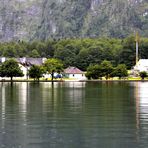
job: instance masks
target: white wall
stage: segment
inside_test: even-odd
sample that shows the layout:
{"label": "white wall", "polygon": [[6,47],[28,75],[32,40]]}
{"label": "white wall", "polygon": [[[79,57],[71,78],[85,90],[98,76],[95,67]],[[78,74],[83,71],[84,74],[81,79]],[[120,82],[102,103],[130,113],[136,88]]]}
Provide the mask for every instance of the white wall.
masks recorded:
{"label": "white wall", "polygon": [[26,79],[27,79],[27,67],[23,66],[24,65],[19,64],[20,68],[23,72],[24,76],[22,77],[19,78]]}
{"label": "white wall", "polygon": [[139,60],[137,64],[134,68],[134,69],[139,71],[139,72],[143,71],[147,71],[148,73],[148,60],[146,59],[143,59]]}
{"label": "white wall", "polygon": [[76,79],[82,79],[80,80],[86,79],[85,74],[67,74],[69,78]]}
{"label": "white wall", "polygon": [[[19,65],[20,68],[23,72],[24,76],[22,77],[13,77],[14,81],[16,79],[27,79],[27,68],[20,64]],[[5,80],[10,80],[10,77],[0,77],[0,80],[4,79]]]}

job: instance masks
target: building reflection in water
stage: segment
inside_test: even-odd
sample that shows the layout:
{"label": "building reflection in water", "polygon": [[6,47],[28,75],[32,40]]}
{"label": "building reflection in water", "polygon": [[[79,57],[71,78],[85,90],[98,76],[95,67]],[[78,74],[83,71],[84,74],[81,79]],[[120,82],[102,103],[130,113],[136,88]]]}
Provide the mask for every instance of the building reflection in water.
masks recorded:
{"label": "building reflection in water", "polygon": [[18,91],[19,89],[18,93],[18,97],[19,109],[22,114],[23,117],[26,118],[27,106],[28,102],[27,104],[28,96],[28,86],[29,88],[28,83],[20,83],[22,84],[18,84]]}
{"label": "building reflection in water", "polygon": [[78,113],[80,109],[82,109],[84,102],[82,102],[86,99],[84,99],[85,95],[85,82],[81,83],[83,82],[67,82],[69,83],[65,83],[65,87],[68,88],[68,92],[67,90],[64,95],[66,96],[64,97],[69,96],[67,100],[66,100],[69,104],[71,108],[72,109],[76,112],[77,111]]}
{"label": "building reflection in water", "polygon": [[133,83],[135,88],[135,92],[136,104],[136,116],[138,131],[139,139],[140,143],[142,143],[144,145],[148,144],[146,142],[146,141],[148,134],[147,136],[148,130],[148,82],[137,82]]}
{"label": "building reflection in water", "polygon": [[[43,98],[42,107],[43,111],[47,109],[52,111],[57,112],[57,110],[62,109],[63,103],[64,103],[70,106],[72,110],[73,109],[78,109],[82,107],[82,102],[83,98],[85,95],[85,81],[84,83],[80,82],[64,82],[58,83],[54,82],[56,83],[47,83],[45,86],[44,84],[41,86],[43,91],[42,92],[42,100]],[[84,92],[83,90],[84,87]]]}
{"label": "building reflection in water", "polygon": [[[74,138],[76,143],[79,138],[86,144],[89,139],[94,140],[89,144],[99,145],[98,140],[99,138],[106,137],[110,134],[115,138],[120,137],[119,141],[126,140],[130,140],[130,137],[122,138],[128,134],[132,137],[134,134],[134,143],[135,141],[135,133],[136,131],[136,142],[142,141],[147,138],[148,128],[148,82],[135,82],[125,85],[121,85],[109,83],[90,83],[88,88],[87,83],[77,82],[69,82],[53,83],[47,82],[45,83],[14,83],[13,87],[9,83],[0,84],[0,96],[1,98],[0,103],[1,119],[0,123],[2,127],[0,137],[0,144],[4,145],[3,147],[24,147],[28,147],[28,143],[33,143],[37,148],[37,144],[47,143],[51,145],[51,147],[56,147],[57,142],[59,142],[60,137],[63,143]],[[91,139],[94,135],[96,138]],[[133,92],[136,96],[134,98]],[[134,130],[132,129],[134,124]],[[69,135],[71,131],[73,133]],[[110,136],[109,138],[106,140],[110,140]],[[132,112],[130,112],[132,108]]]}
{"label": "building reflection in water", "polygon": [[148,124],[147,121],[148,123],[148,82],[142,82],[144,83],[139,83],[139,94],[140,102],[139,100],[140,110],[140,119],[143,123],[147,123],[147,124],[147,128],[148,128]]}
{"label": "building reflection in water", "polygon": [[138,82],[134,83],[135,91],[136,105],[137,115],[138,113],[140,117],[138,118],[145,120],[147,120],[148,122],[148,82]]}
{"label": "building reflection in water", "polygon": [[[27,110],[27,83],[12,83],[14,84],[6,83],[0,83],[1,95],[1,103],[0,101],[1,109],[1,132],[0,139],[1,146],[6,147],[12,146],[13,148],[13,145],[17,144],[21,146],[26,147],[26,143],[25,142],[27,138],[26,136],[27,136],[26,132],[27,132],[26,128],[27,124],[26,114]],[[9,143],[6,141],[9,140]],[[14,132],[15,129],[15,134]]]}
{"label": "building reflection in water", "polygon": [[42,90],[42,95],[41,93],[42,99],[42,109],[43,113],[47,113],[46,112],[47,109],[50,113],[51,112],[53,111],[57,109],[55,108],[58,108],[58,100],[59,102],[58,95],[59,95],[58,92],[60,92],[60,85],[61,87],[62,83],[53,82],[55,83],[48,82],[50,83],[46,82],[48,83],[42,83],[41,82],[40,87]]}
{"label": "building reflection in water", "polygon": [[[1,124],[2,130],[3,130],[5,126],[5,109],[6,105],[5,96],[5,85],[2,83],[0,87],[1,87],[1,116],[2,126]],[[5,133],[5,131],[2,131],[2,133]]]}

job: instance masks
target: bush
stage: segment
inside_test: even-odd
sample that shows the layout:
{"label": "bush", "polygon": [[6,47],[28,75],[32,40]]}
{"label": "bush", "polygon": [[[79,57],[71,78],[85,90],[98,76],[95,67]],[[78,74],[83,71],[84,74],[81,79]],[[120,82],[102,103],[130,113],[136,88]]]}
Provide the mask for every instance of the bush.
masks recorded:
{"label": "bush", "polygon": [[146,76],[147,78],[147,72],[145,71],[143,71],[139,73],[140,76],[143,81]]}

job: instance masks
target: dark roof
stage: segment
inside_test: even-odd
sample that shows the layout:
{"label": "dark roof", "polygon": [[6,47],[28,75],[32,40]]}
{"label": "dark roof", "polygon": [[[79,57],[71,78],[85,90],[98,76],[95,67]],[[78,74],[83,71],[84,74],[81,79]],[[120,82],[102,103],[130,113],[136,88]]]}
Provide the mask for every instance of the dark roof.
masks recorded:
{"label": "dark roof", "polygon": [[[28,58],[25,57],[21,58],[14,58],[17,62],[23,65],[29,65],[27,66],[34,65],[42,65],[44,63],[44,59],[46,58]],[[0,58],[0,64],[2,62],[2,58]],[[10,58],[5,58],[5,61],[9,59]]]}
{"label": "dark roof", "polygon": [[23,57],[25,58],[16,58],[17,61],[22,64],[33,65],[42,65],[43,63],[43,58],[27,58]]}
{"label": "dark roof", "polygon": [[64,73],[69,74],[83,74],[84,72],[79,69],[75,67],[69,67],[65,69],[64,72]]}
{"label": "dark roof", "polygon": [[43,63],[43,58],[26,58],[26,60],[27,64],[34,65],[42,65]]}
{"label": "dark roof", "polygon": [[23,62],[24,58],[15,58],[15,60],[19,63],[25,63]]}

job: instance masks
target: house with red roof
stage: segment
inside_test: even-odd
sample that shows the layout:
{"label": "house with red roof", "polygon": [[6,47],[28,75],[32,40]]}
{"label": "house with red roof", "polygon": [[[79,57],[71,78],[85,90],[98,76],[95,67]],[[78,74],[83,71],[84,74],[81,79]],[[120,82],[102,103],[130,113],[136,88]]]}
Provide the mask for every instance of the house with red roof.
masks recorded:
{"label": "house with red roof", "polygon": [[65,77],[73,79],[83,80],[87,79],[85,75],[85,72],[82,71],[76,67],[69,67],[65,69],[64,72]]}

